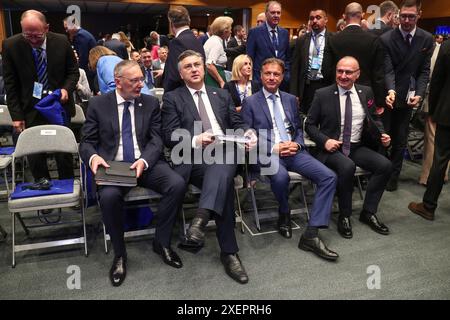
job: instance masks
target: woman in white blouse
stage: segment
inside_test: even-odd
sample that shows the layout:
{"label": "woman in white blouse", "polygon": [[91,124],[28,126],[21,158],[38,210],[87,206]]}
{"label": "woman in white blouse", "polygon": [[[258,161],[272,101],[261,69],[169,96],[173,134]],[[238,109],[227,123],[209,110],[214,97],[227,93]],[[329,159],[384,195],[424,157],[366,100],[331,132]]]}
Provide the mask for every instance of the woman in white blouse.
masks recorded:
{"label": "woman in white blouse", "polygon": [[223,88],[226,82],[224,69],[226,68],[227,58],[224,48],[223,41],[231,36],[231,29],[233,22],[232,18],[224,16],[220,16],[215,19],[211,25],[210,28],[212,36],[205,42],[204,47],[206,58],[206,64],[207,72],[205,78],[205,84],[211,86]]}

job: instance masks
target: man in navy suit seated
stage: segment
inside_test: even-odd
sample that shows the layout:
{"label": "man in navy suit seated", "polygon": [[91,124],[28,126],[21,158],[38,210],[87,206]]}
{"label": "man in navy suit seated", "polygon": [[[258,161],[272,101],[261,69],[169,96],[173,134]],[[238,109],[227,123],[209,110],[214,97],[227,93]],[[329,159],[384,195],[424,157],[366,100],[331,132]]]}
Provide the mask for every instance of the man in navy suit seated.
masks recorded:
{"label": "man in navy suit seated", "polygon": [[[140,93],[145,79],[138,63],[132,60],[125,60],[116,65],[114,72],[116,90],[103,95],[91,98],[85,123],[82,129],[82,140],[80,146],[80,154],[84,162],[90,166],[91,170],[95,175],[99,166],[108,167],[107,161],[121,161],[130,163],[130,169],[135,169],[139,186],[152,189],[161,194],[162,198],[159,204],[155,238],[153,242],[153,250],[160,255],[165,263],[176,268],[182,268],[182,263],[179,257],[171,248],[170,244],[172,231],[177,213],[185,193],[185,185],[183,179],[169,167],[162,155],[163,142],[160,135],[161,123],[160,109],[158,100],[154,97]],[[126,277],[127,257],[124,240],[124,197],[131,188],[118,186],[99,186],[98,191],[99,201],[104,223],[111,238],[115,256],[109,275],[113,286],[120,286]]]}
{"label": "man in navy suit seated", "polygon": [[286,238],[292,238],[290,211],[288,203],[289,189],[289,179],[288,171],[294,171],[313,181],[317,185],[317,189],[309,223],[305,232],[301,237],[299,244],[300,249],[310,251],[327,260],[334,260],[338,259],[338,254],[328,249],[319,237],[317,229],[328,227],[336,183],[336,175],[324,165],[310,155],[305,149],[302,126],[298,111],[298,104],[295,96],[279,90],[279,86],[282,82],[285,69],[283,61],[275,58],[269,58],[263,62],[261,72],[262,89],[255,94],[245,99],[241,113],[244,120],[250,127],[258,131],[260,141],[267,140],[267,154],[270,158],[271,166],[276,163],[278,170],[273,174],[269,175],[272,190],[279,204],[279,215],[278,226],[280,234]]}

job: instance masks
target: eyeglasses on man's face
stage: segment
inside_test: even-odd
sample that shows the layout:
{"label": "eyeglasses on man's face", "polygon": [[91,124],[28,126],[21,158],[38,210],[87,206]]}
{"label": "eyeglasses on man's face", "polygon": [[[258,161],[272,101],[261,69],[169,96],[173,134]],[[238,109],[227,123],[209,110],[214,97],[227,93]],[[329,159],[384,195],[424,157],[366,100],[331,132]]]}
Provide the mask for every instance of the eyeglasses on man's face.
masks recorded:
{"label": "eyeglasses on man's face", "polygon": [[132,85],[136,85],[142,83],[144,83],[145,79],[145,77],[132,78],[132,79],[122,76],[119,76],[119,78],[123,78],[129,81]]}
{"label": "eyeglasses on man's face", "polygon": [[345,74],[350,76],[354,74],[355,72],[359,71],[359,69],[353,70],[337,69],[336,71],[338,75],[342,75]]}
{"label": "eyeglasses on man's face", "polygon": [[25,39],[43,39],[45,37],[45,33],[33,33],[23,32],[22,34]]}
{"label": "eyeglasses on man's face", "polygon": [[404,21],[407,19],[411,21],[415,21],[416,20],[418,15],[416,14],[401,14],[400,13],[399,18]]}

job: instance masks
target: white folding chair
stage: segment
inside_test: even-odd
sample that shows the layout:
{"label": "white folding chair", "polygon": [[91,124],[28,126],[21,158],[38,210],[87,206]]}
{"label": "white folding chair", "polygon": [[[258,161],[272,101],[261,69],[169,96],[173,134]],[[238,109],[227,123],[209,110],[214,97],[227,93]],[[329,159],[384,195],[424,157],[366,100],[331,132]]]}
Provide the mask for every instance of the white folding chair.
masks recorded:
{"label": "white folding chair", "polygon": [[[16,252],[61,246],[80,244],[84,244],[84,252],[87,257],[88,252],[87,247],[85,213],[84,198],[82,181],[78,179],[74,179],[72,193],[64,194],[40,196],[16,199],[12,199],[10,194],[8,201],[8,209],[11,214],[12,230],[12,265],[14,268],[16,263],[15,258]],[[82,235],[74,238],[21,245],[16,245],[15,222],[15,218],[31,220],[36,220],[36,216],[21,217],[21,213],[29,214],[34,211],[40,211],[46,209],[56,209],[76,207],[80,206],[80,212],[74,212],[72,211],[59,213],[62,217],[67,218],[80,215],[80,220],[74,221],[73,219],[54,223],[28,225],[27,228],[48,227],[69,223],[82,223]],[[33,154],[62,152],[74,154],[78,157],[78,146],[73,132],[67,127],[56,125],[43,125],[29,128],[23,131],[20,135],[17,142],[15,151],[13,155],[12,168],[13,175],[12,179],[13,191],[16,186],[15,171],[15,160]],[[80,177],[82,175],[80,167]]]}
{"label": "white folding chair", "polygon": [[83,125],[86,119],[85,116],[84,112],[81,106],[77,104],[75,104],[75,112],[76,110],[75,116],[71,118],[71,124],[76,124]]}
{"label": "white folding chair", "polygon": [[[5,181],[6,191],[6,195],[8,195],[10,191],[7,174],[7,170],[10,165],[12,162],[12,155],[0,155],[0,170],[3,172],[3,176]],[[0,126],[12,126],[12,120],[8,109],[6,105],[0,105]],[[4,190],[3,192],[0,192],[4,194]]]}

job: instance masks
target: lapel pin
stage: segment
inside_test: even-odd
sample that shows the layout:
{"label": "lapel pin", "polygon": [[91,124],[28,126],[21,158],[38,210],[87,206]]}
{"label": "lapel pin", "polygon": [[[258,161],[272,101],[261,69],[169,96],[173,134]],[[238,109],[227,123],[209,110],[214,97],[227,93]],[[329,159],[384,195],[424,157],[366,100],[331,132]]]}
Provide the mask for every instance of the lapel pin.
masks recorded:
{"label": "lapel pin", "polygon": [[142,103],[139,103],[138,106],[141,107],[142,105]]}
{"label": "lapel pin", "polygon": [[362,90],[358,90],[359,93],[362,93]]}
{"label": "lapel pin", "polygon": [[339,93],[336,91],[334,91],[334,94],[337,95]]}
{"label": "lapel pin", "polygon": [[218,93],[214,91],[212,93],[215,95]]}

